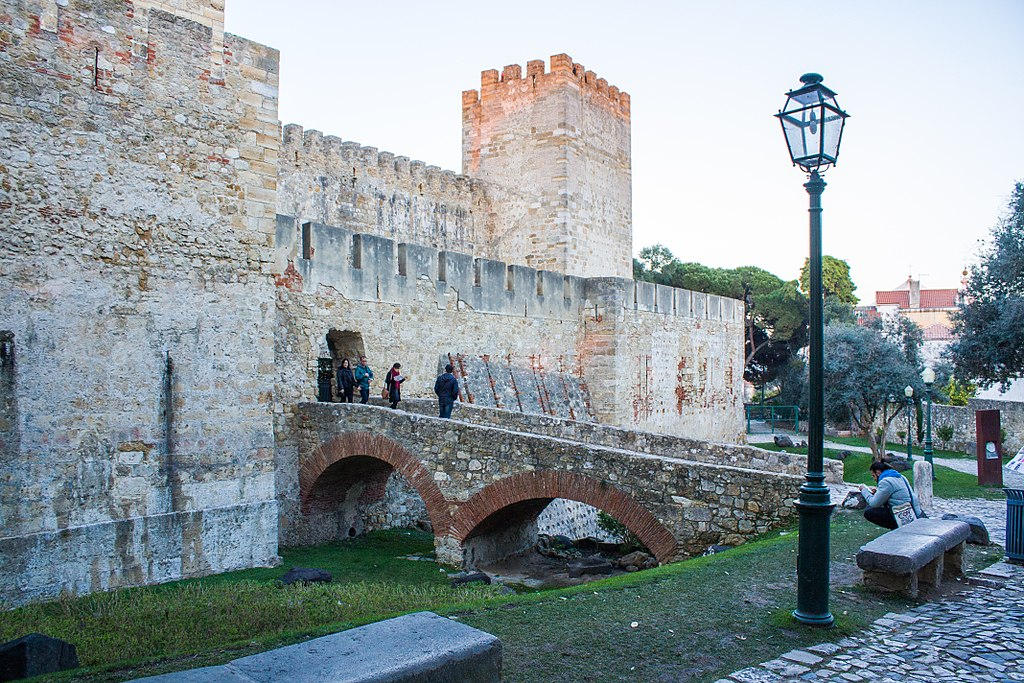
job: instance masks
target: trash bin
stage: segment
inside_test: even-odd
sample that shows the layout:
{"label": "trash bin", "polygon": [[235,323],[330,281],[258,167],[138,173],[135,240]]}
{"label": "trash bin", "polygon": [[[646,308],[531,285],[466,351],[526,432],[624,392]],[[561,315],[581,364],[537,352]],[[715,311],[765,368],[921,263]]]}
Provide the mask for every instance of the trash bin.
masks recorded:
{"label": "trash bin", "polygon": [[1005,488],[1007,499],[1006,542],[1006,555],[1009,561],[1018,564],[1024,564],[1024,490]]}

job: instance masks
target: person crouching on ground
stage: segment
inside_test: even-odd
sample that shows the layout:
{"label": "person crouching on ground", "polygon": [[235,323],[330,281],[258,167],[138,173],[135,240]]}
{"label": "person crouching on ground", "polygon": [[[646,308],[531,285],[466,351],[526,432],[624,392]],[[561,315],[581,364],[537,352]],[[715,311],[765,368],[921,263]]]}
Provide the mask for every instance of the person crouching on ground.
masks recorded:
{"label": "person crouching on ground", "polygon": [[877,483],[877,488],[872,489],[862,484],[859,489],[869,506],[864,510],[864,516],[868,521],[888,529],[894,529],[898,526],[891,507],[911,502],[918,518],[925,516],[908,480],[888,464],[883,462],[873,462],[870,467],[870,472]]}
{"label": "person crouching on ground", "polygon": [[356,383],[349,358],[344,358],[341,364],[337,371],[337,385],[338,389],[341,394],[341,402],[353,403],[354,388]]}
{"label": "person crouching on ground", "polygon": [[451,417],[454,402],[459,398],[459,389],[458,382],[453,373],[453,365],[447,364],[444,369],[444,373],[438,376],[435,382],[434,391],[438,397],[439,407],[439,416],[446,419]]}
{"label": "person crouching on ground", "polygon": [[395,363],[387,375],[385,380],[385,384],[391,409],[395,409],[400,400],[401,384],[407,379],[400,373],[401,363]]}
{"label": "person crouching on ground", "polygon": [[368,403],[370,392],[370,383],[374,376],[373,372],[367,365],[365,357],[361,356],[359,360],[359,364],[354,371],[354,379],[359,387],[362,405]]}

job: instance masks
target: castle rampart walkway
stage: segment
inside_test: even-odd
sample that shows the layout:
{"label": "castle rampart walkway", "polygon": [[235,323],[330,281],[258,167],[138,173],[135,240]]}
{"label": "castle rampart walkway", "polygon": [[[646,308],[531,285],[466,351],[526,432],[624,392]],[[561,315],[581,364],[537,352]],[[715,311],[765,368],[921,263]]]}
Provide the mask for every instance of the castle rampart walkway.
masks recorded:
{"label": "castle rampart walkway", "polygon": [[701,552],[712,543],[734,543],[782,524],[794,513],[793,504],[801,477],[637,452],[541,435],[367,405],[301,403],[297,412],[298,514],[283,523],[282,543],[303,536],[303,525],[317,524],[317,517],[332,500],[365,503],[384,496],[384,483],[393,470],[402,474],[424,501],[432,524],[439,559],[456,565],[529,547],[531,522],[547,502],[555,498],[574,499],[604,510],[628,526],[662,562]]}
{"label": "castle rampart walkway", "polygon": [[[480,425],[491,426],[636,452],[680,458],[693,461],[787,474],[803,477],[806,473],[807,459],[804,455],[768,450],[752,445],[720,444],[666,434],[624,428],[608,425],[457,402],[453,409],[453,419]],[[437,401],[430,399],[405,399],[401,405],[403,410],[424,415],[436,415]],[[843,484],[843,464],[840,460],[825,458],[824,463],[827,483]],[[376,405],[387,405],[384,401],[373,399]]]}

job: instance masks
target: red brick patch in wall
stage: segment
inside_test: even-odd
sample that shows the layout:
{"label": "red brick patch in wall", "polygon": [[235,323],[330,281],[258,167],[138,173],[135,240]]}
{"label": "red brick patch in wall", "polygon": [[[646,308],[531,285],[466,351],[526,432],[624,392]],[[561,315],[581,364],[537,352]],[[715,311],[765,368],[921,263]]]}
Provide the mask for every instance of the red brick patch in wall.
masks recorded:
{"label": "red brick patch in wall", "polygon": [[452,532],[461,541],[465,541],[484,520],[501,509],[527,500],[561,498],[583,502],[610,514],[636,534],[660,562],[667,562],[676,555],[676,540],[668,529],[651,513],[623,492],[604,482],[571,472],[542,470],[513,475],[492,483],[460,505],[452,521]]}
{"label": "red brick patch in wall", "polygon": [[397,443],[388,438],[363,431],[345,433],[328,440],[300,459],[299,476],[300,498],[304,512],[308,509],[317,481],[329,467],[342,460],[362,456],[374,458],[388,464],[403,476],[424,501],[430,520],[436,535],[443,536],[451,523],[446,503],[431,474],[418,459]]}

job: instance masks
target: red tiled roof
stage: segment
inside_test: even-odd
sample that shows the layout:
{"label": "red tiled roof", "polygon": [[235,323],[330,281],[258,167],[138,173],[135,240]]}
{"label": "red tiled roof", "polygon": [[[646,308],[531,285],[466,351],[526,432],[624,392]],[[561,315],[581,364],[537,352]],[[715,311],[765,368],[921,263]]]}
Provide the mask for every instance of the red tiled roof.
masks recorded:
{"label": "red tiled roof", "polygon": [[897,304],[902,308],[909,308],[909,292],[904,290],[887,290],[885,291],[876,291],[875,301],[876,305],[886,305]]}
{"label": "red tiled roof", "polygon": [[953,338],[952,331],[949,327],[938,323],[936,323],[926,327],[923,331],[923,336],[925,340],[945,340]]}
{"label": "red tiled roof", "polygon": [[920,292],[920,308],[951,308],[956,306],[956,302],[958,290],[954,289],[922,289]]}

